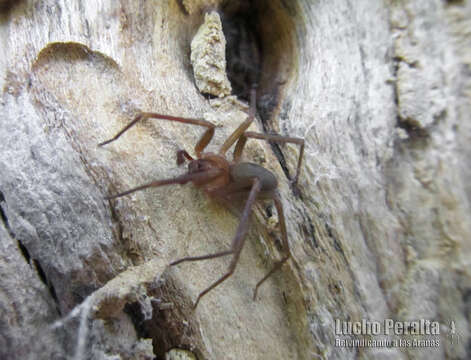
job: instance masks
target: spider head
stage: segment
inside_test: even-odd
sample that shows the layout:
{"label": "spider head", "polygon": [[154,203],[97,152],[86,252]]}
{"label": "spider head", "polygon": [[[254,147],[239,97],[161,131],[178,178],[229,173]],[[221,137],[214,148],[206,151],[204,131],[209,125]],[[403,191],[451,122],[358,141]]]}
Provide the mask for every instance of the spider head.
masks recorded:
{"label": "spider head", "polygon": [[230,182],[230,178],[229,163],[224,157],[218,154],[210,153],[204,153],[197,159],[190,161],[188,167],[188,173],[190,174],[207,172],[216,169],[221,170],[221,173],[215,178],[209,181],[204,181],[200,183],[196,180],[192,180],[195,185],[204,185],[205,190],[211,190],[226,185]]}
{"label": "spider head", "polygon": [[211,162],[211,161],[204,159],[197,159],[189,162],[188,168],[188,172],[191,173],[203,172],[215,167]]}
{"label": "spider head", "polygon": [[197,159],[190,161],[188,167],[188,172],[191,173],[202,172],[207,171],[211,169],[221,169],[225,172],[229,173],[229,162],[222,156],[218,154],[210,153],[204,153]]}

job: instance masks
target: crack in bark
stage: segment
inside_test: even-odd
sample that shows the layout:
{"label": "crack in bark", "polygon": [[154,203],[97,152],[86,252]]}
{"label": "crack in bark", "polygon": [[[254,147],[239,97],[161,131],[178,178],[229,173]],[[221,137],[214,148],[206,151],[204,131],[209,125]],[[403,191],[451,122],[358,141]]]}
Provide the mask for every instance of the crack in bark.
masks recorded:
{"label": "crack in bark", "polygon": [[8,218],[4,209],[1,204],[6,202],[4,194],[0,190],[0,218],[10,237],[17,242],[18,247],[22,255],[26,262],[36,273],[41,282],[45,285],[48,290],[51,297],[56,305],[56,309],[60,315],[60,310],[59,303],[55,289],[52,283],[48,279],[39,261],[31,256],[30,253],[25,245],[16,235],[10,226]]}
{"label": "crack in bark", "polygon": [[319,247],[319,243],[317,239],[315,226],[314,225],[310,217],[304,208],[297,208],[304,220],[300,225],[303,232],[306,238],[305,239],[311,240],[307,242],[313,250],[317,250]]}

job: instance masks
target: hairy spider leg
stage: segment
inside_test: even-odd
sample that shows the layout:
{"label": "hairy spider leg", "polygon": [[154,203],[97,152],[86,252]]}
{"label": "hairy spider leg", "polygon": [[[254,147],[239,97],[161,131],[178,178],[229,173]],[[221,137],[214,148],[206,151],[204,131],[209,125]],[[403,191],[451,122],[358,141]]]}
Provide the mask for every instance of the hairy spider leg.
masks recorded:
{"label": "hairy spider leg", "polygon": [[252,208],[262,187],[261,181],[257,178],[254,178],[252,186],[247,200],[244,207],[236,233],[232,242],[230,250],[202,256],[194,257],[186,257],[170,264],[173,266],[185,261],[194,261],[210,259],[224,256],[232,254],[233,256],[227,272],[210,286],[200,293],[193,307],[195,309],[203,296],[220,284],[232,275],[234,271],[244,244],[249,223],[250,215]]}
{"label": "hairy spider leg", "polygon": [[[199,158],[204,148],[208,145],[212,138],[214,134],[216,126],[210,122],[203,119],[188,118],[178,117],[167,115],[149,112],[142,112],[138,115],[127,125],[112,138],[103,142],[99,143],[98,146],[103,146],[108,144],[116,140],[128,130],[140,121],[151,118],[156,119],[160,119],[195,125],[206,127],[207,129],[200,138],[195,147],[195,152],[198,158]],[[177,162],[179,161],[177,152]],[[181,155],[180,156],[180,160],[182,160]],[[190,156],[185,152],[190,158]]]}
{"label": "hairy spider leg", "polygon": [[304,152],[304,139],[293,137],[289,137],[276,134],[266,134],[246,131],[240,135],[234,150],[234,156],[233,158],[234,162],[239,162],[246,142],[247,142],[248,138],[259,139],[279,143],[291,143],[298,144],[300,148],[297,166],[296,170],[296,174],[292,182],[293,185],[296,186],[298,181],[300,171]]}
{"label": "hairy spider leg", "polygon": [[110,200],[115,198],[124,196],[134,192],[146,189],[152,187],[156,187],[173,184],[178,184],[182,185],[187,183],[193,181],[200,183],[208,182],[219,176],[223,173],[223,170],[215,168],[205,171],[194,173],[189,173],[178,176],[174,178],[159,180],[148,183],[128,190],[124,192],[113,195],[108,196],[104,199]]}

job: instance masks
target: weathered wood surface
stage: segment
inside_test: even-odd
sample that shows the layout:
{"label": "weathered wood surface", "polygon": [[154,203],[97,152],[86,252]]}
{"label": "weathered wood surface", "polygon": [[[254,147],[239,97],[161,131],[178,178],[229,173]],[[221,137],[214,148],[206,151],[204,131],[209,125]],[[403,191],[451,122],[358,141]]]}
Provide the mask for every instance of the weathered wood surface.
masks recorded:
{"label": "weathered wood surface", "polygon": [[[196,88],[190,60],[190,43],[204,19],[204,10],[216,8],[219,1],[15,1],[3,6],[0,22],[3,55],[0,61],[2,95],[0,129],[0,314],[0,358],[5,359],[131,359],[162,358],[171,347],[187,348],[202,359],[345,359],[353,357],[383,359],[466,359],[470,350],[470,273],[471,125],[470,121],[471,9],[470,1],[310,1],[260,1],[257,18],[262,51],[259,93],[259,120],[253,129],[277,132],[306,139],[306,152],[298,197],[290,188],[284,167],[294,174],[297,146],[283,146],[276,154],[268,144],[251,141],[246,156],[273,171],[279,177],[293,259],[260,289],[259,300],[252,301],[252,288],[280,255],[276,218],[259,206],[235,275],[205,297],[194,313],[190,306],[200,292],[226,270],[228,259],[189,263],[168,270],[167,263],[184,256],[210,253],[229,247],[238,219],[189,185],[150,190],[108,203],[104,195],[183,172],[175,166],[175,151],[181,148],[191,150],[202,129],[160,121],[146,121],[106,148],[97,148],[97,144],[115,134],[140,110],[204,118],[219,124],[212,150],[246,117],[246,107],[232,98],[208,100]],[[441,322],[440,346],[423,348],[364,348],[335,346],[334,320],[388,319],[410,320],[424,318]],[[452,320],[457,333],[449,333]]]}

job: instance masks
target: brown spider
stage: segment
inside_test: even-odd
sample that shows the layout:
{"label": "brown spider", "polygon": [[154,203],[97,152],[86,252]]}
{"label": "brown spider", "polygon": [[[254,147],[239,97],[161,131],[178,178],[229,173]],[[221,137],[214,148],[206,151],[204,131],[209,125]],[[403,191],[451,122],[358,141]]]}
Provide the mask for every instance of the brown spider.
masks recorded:
{"label": "brown spider", "polygon": [[[112,199],[151,187],[156,187],[173,184],[184,184],[191,182],[198,187],[202,188],[207,194],[227,205],[235,198],[243,197],[245,204],[236,233],[229,250],[201,256],[183,258],[169,264],[173,266],[185,261],[196,261],[232,255],[232,259],[228,272],[199,294],[194,306],[196,308],[201,298],[210,291],[232,275],[237,264],[239,256],[244,244],[249,222],[249,218],[254,202],[258,199],[273,199],[279,218],[283,247],[286,253],[262,279],[256,285],[253,298],[256,299],[258,288],[265,280],[282,266],[291,256],[288,241],[284,214],[282,204],[277,190],[277,179],[270,171],[256,164],[240,161],[244,146],[248,138],[261,139],[269,141],[284,143],[294,143],[300,145],[300,151],[296,174],[292,184],[296,186],[300,170],[304,148],[304,139],[251,132],[246,131],[254,119],[256,95],[254,87],[251,92],[249,116],[227,139],[221,147],[218,153],[202,152],[213,137],[216,126],[208,121],[201,119],[185,118],[153,113],[142,112],[131,122],[112,138],[98,145],[103,146],[117,139],[139,121],[149,118],[161,119],[202,126],[207,128],[195,147],[196,160],[184,150],[177,151],[177,164],[181,165],[185,159],[189,160],[188,172],[174,178],[154,181],[115,195],[108,196],[107,199]],[[225,158],[226,151],[237,141],[233,156],[233,162]]]}

